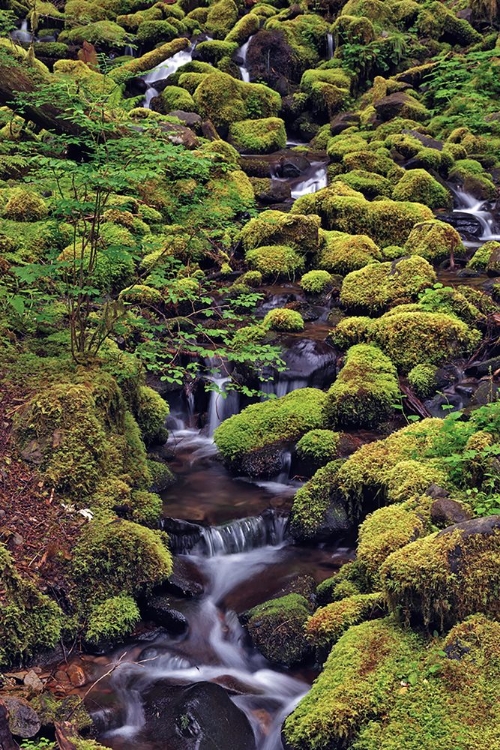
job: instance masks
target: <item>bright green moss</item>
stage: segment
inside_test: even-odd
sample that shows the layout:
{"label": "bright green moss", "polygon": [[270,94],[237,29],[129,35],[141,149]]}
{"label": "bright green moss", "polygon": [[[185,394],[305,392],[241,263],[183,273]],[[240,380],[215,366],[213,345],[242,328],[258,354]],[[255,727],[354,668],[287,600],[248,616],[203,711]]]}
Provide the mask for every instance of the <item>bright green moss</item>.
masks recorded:
{"label": "bright green moss", "polygon": [[343,157],[342,162],[345,171],[360,170],[371,173],[375,173],[383,176],[387,175],[394,166],[393,161],[389,158],[388,154],[382,153],[382,154],[366,149],[350,152]]}
{"label": "bright green moss", "polygon": [[90,612],[85,632],[85,640],[92,644],[98,644],[104,641],[107,645],[119,642],[126,636],[130,634],[140,620],[140,613],[137,605],[131,596],[119,595],[107,599],[93,607]]}
{"label": "bright green moss", "polygon": [[3,215],[6,219],[23,222],[30,222],[39,221],[45,218],[48,213],[48,207],[44,200],[36,193],[19,188],[15,188],[11,192],[7,203],[3,209]]}
{"label": "bright green moss", "polygon": [[316,252],[318,245],[318,232],[320,223],[317,216],[301,214],[298,210],[294,215],[275,210],[268,210],[261,213],[255,218],[250,220],[243,228],[241,232],[241,238],[245,250],[251,250],[264,245],[286,245],[291,247],[302,254]]}
{"label": "bright green moss", "polygon": [[160,97],[162,104],[163,110],[168,113],[174,110],[180,110],[190,112],[196,111],[196,106],[191,95],[185,89],[178,86],[169,85],[161,92]]}
{"label": "bright green moss", "polygon": [[310,605],[305,597],[297,593],[291,593],[285,596],[269,600],[253,608],[245,614],[246,626],[254,644],[271,663],[278,664],[289,667],[302,660],[309,650],[309,646],[307,642],[303,631],[305,623],[310,613]]}
{"label": "bright green moss", "polygon": [[144,440],[146,444],[152,444],[156,442],[166,442],[167,434],[164,424],[169,412],[169,408],[168,404],[158,393],[148,386],[140,386],[138,390],[138,403],[137,420]]}
{"label": "bright green moss", "polygon": [[317,295],[326,291],[331,283],[332,279],[331,274],[324,270],[312,270],[303,275],[300,281],[300,286],[306,294]]}
{"label": "bright green moss", "polygon": [[416,224],[410,233],[405,245],[405,253],[411,255],[418,255],[424,258],[430,262],[440,262],[454,256],[459,251],[463,250],[462,240],[456,229],[449,224],[436,220],[432,220]]}
{"label": "bright green moss", "polygon": [[205,25],[205,31],[216,39],[223,39],[235,25],[238,19],[238,10],[237,6],[233,0],[218,0],[209,7]]}
{"label": "bright green moss", "polygon": [[91,522],[84,528],[76,546],[71,564],[73,578],[78,587],[78,595],[82,601],[103,601],[109,597],[125,595],[136,596],[164,582],[172,570],[172,558],[166,546],[167,537],[164,533],[145,528],[129,521],[118,520],[110,523]]}
{"label": "bright green moss", "polygon": [[246,258],[247,262],[251,268],[260,272],[263,277],[272,277],[276,278],[281,277],[292,279],[303,271],[304,267],[304,258],[297,253],[293,248],[285,245],[271,245],[257,248],[246,253]]}
{"label": "bright green moss", "polygon": [[372,620],[375,616],[382,617],[387,611],[383,595],[379,593],[371,593],[369,594],[355,594],[316,610],[314,614],[308,619],[306,626],[306,637],[317,648],[330,647],[337,642],[341,635],[351,627],[365,620]]}
{"label": "bright green moss", "polygon": [[201,116],[210,119],[216,127],[228,127],[235,122],[247,119],[259,119],[277,116],[281,102],[280,95],[262,84],[244,83],[223,72],[215,72],[206,76],[197,87],[193,96],[196,105]]}
{"label": "bright green moss", "polygon": [[341,289],[341,302],[349,309],[371,312],[378,312],[397,302],[408,302],[416,299],[419,293],[426,288],[432,286],[437,279],[434,271],[428,262],[419,256],[410,258],[403,258],[396,262],[373,263],[359,270],[349,273],[344,280]]}
{"label": "bright green moss", "polygon": [[240,46],[259,30],[261,23],[261,19],[253,11],[245,15],[234,25],[225,38],[226,42],[233,42]]}
{"label": "bright green moss", "polygon": [[243,120],[236,123],[232,123],[229,129],[229,141],[237,150],[244,153],[259,154],[267,154],[285,148],[286,142],[286,133],[284,123],[280,118],[272,117],[258,120]]}
{"label": "bright green moss", "polygon": [[281,398],[248,406],[242,412],[227,419],[214,432],[214,441],[225,460],[237,461],[244,454],[274,443],[285,441],[295,441],[308,431],[322,425],[322,411],[325,400],[325,394],[317,389],[307,388],[297,390]]}
{"label": "bright green moss", "polygon": [[361,193],[369,200],[379,196],[391,197],[393,187],[391,182],[386,177],[366,169],[353,169],[348,172],[335,177],[333,181],[340,181]]}
{"label": "bright green moss", "polygon": [[60,34],[59,39],[62,42],[72,44],[83,44],[84,40],[98,47],[114,48],[119,47],[121,48],[129,42],[129,36],[123,28],[114,22],[109,20],[102,20],[88,23],[84,26],[78,26],[69,30],[65,30]]}
{"label": "bright green moss", "polygon": [[399,398],[399,386],[395,368],[389,359],[376,347],[364,344],[360,344],[350,348],[347,354],[344,366],[335,382],[328,391],[325,407],[325,416],[328,423],[335,427],[371,427],[379,424],[390,416]]}
{"label": "bright green moss", "polygon": [[318,603],[322,605],[348,597],[362,593],[366,593],[370,592],[372,583],[366,572],[365,566],[357,559],[344,564],[339,571],[335,575],[319,584],[316,591]]}
{"label": "bright green moss", "polygon": [[418,307],[422,310],[428,312],[442,312],[456,317],[469,325],[485,324],[486,320],[483,314],[462,292],[450,287],[440,287],[436,289],[427,289],[421,294]]}
{"label": "bright green moss", "polygon": [[150,48],[159,44],[171,41],[179,35],[179,30],[167,20],[152,20],[141,23],[137,32],[137,39],[142,45],[146,45]]}
{"label": "bright green moss", "polygon": [[494,241],[488,241],[478,248],[469,262],[468,267],[475,270],[484,271],[489,270],[496,271],[500,269],[500,242]]}
{"label": "bright green moss", "polygon": [[419,398],[423,399],[428,398],[434,393],[437,387],[436,376],[437,368],[433,365],[418,364],[410,370],[408,374],[408,380],[411,387]]}
{"label": "bright green moss", "polygon": [[0,543],[0,576],[2,583],[0,629],[0,665],[7,666],[15,661],[32,655],[38,649],[53,648],[60,639],[64,616],[58,605],[46,595],[39,592],[33,583],[20,577],[9,552],[4,545]]}
{"label": "bright green moss", "polygon": [[337,475],[342,462],[339,460],[335,460],[318,469],[311,479],[296,492],[290,517],[290,532],[293,538],[302,541],[316,540],[330,537],[337,530],[344,530],[348,525],[348,518],[343,499],[337,491]]}
{"label": "bright green moss", "polygon": [[162,303],[162,295],[160,291],[152,287],[142,284],[135,284],[120,292],[119,298],[124,301],[132,304],[159,305]]}
{"label": "bright green moss", "polygon": [[451,196],[447,189],[443,186],[424,169],[414,169],[407,172],[397,184],[393,191],[392,198],[397,201],[409,201],[418,202],[428,206],[433,209],[451,207]]}
{"label": "bright green moss", "polygon": [[276,308],[269,311],[266,315],[263,322],[265,326],[269,326],[272,330],[286,332],[298,332],[304,330],[304,321],[301,314],[299,312],[285,308]]}
{"label": "bright green moss", "polygon": [[338,450],[341,438],[341,434],[329,430],[321,429],[313,429],[305,434],[297,443],[296,448],[298,456],[303,459],[310,459],[319,467],[337,458]]}
{"label": "bright green moss", "polygon": [[370,343],[372,339],[371,333],[373,320],[366,316],[355,316],[342,319],[337,324],[330,337],[333,344],[342,349],[348,349],[350,346],[361,343]]}
{"label": "bright green moss", "polygon": [[387,501],[396,503],[420,496],[432,484],[446,487],[448,483],[448,473],[446,467],[440,459],[430,459],[425,463],[412,459],[402,460],[392,469],[388,473],[386,478],[387,494]]}
{"label": "bright green moss", "polygon": [[340,232],[323,232],[322,237],[322,244],[319,252],[317,265],[322,269],[333,273],[346,274],[359,269],[374,261],[382,260],[382,255],[377,245],[367,235],[351,235]]}
{"label": "bright green moss", "polygon": [[118,83],[122,83],[130,78],[150,70],[178,52],[187,48],[190,44],[188,39],[182,38],[166,43],[140,57],[129,60],[125,63],[113,69],[109,74],[110,79]]}

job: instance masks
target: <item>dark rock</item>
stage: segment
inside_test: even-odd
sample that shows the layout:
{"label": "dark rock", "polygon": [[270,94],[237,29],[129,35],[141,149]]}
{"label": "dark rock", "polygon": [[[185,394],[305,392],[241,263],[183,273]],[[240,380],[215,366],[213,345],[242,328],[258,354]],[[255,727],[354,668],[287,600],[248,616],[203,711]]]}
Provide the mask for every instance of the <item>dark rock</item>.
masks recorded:
{"label": "dark rock", "polygon": [[213,124],[210,120],[206,120],[201,123],[201,130],[203,137],[211,141],[220,139],[219,133]]}
{"label": "dark rock", "polygon": [[460,503],[450,498],[442,497],[433,502],[431,506],[431,519],[433,524],[441,528],[449,527],[448,526],[470,520],[472,516],[470,512]]}
{"label": "dark rock", "polygon": [[476,406],[482,406],[497,401],[500,391],[500,386],[488,380],[480,383],[471,401],[471,405]]}
{"label": "dark rock", "polygon": [[181,110],[173,110],[168,114],[175,117],[183,122],[187,126],[191,128],[201,125],[202,119],[197,113],[192,112],[188,112]]}
{"label": "dark rock", "polygon": [[165,594],[151,595],[146,601],[144,609],[144,613],[147,618],[164,627],[170,635],[182,635],[188,630],[189,624],[187,619],[177,608],[178,603],[175,598]]}
{"label": "dark rock", "polygon": [[173,559],[173,571],[164,587],[174,595],[189,598],[199,597],[204,593],[204,587],[199,572],[194,563],[188,560],[175,556]]}
{"label": "dark rock", "polygon": [[483,232],[483,227],[480,221],[472,214],[465,212],[455,211],[452,213],[439,213],[439,220],[450,224],[462,235],[468,235],[476,238],[480,238]]}
{"label": "dark rock", "polygon": [[125,97],[136,97],[144,94],[148,88],[148,85],[142,78],[138,77],[127,80],[125,84],[125,91],[124,93]]}
{"label": "dark rock", "polygon": [[449,497],[449,492],[444,488],[434,483],[432,483],[427,489],[425,493],[428,496],[434,499],[440,499]]}
{"label": "dark rock", "polygon": [[202,682],[187,686],[173,686],[164,681],[158,681],[143,694],[146,724],[139,737],[155,742],[162,741],[162,746],[171,750],[238,750],[255,750],[254,734],[246,716],[230,699],[223,687],[212,683]]}
{"label": "dark rock", "polygon": [[408,130],[404,129],[402,132],[403,134],[407,134],[418,140],[426,147],[435,149],[441,151],[444,145],[442,141],[432,138],[432,137],[412,129]]}
{"label": "dark rock", "polygon": [[439,418],[445,418],[450,411],[456,411],[461,410],[464,406],[463,398],[458,393],[439,393],[431,399],[425,401],[424,404],[431,416]]}
{"label": "dark rock", "polygon": [[462,539],[465,539],[475,535],[487,536],[491,535],[500,529],[500,514],[486,517],[477,518],[457,523],[444,529],[438,533],[438,537],[448,534],[450,534],[457,530],[462,531]]}
{"label": "dark rock", "polygon": [[291,188],[288,183],[277,180],[270,179],[268,186],[256,193],[256,198],[260,203],[267,204],[271,204],[282,203],[291,200]]}
{"label": "dark rock", "polygon": [[338,135],[339,134],[348,128],[354,126],[358,126],[360,121],[360,115],[354,112],[342,112],[333,118],[330,123],[330,129],[332,136]]}
{"label": "dark rock", "polygon": [[477,377],[491,375],[500,369],[500,355],[480,362],[473,362],[466,370],[467,374],[470,374]]}
{"label": "dark rock", "polygon": [[35,736],[39,731],[41,727],[41,722],[39,716],[25,699],[5,696],[3,701],[9,713],[9,717],[8,722],[10,731],[14,736],[22,738],[30,738]]}
{"label": "dark rock", "polygon": [[170,535],[170,546],[173,552],[178,552],[183,553],[187,552],[195,546],[200,541],[203,528],[197,524],[191,523],[184,520],[167,517],[162,520],[162,528]]}
{"label": "dark rock", "polygon": [[247,48],[246,65],[252,81],[260,80],[265,82],[277,90],[283,95],[289,93],[288,77],[298,81],[303,71],[294,52],[287,42],[284,33],[277,29],[268,30],[262,29],[253,36]]}
{"label": "dark rock", "polygon": [[270,478],[279,474],[283,467],[282,454],[282,447],[279,445],[270,445],[254,451],[243,456],[243,457],[237,466],[231,468],[237,474],[248,476],[254,478]]}
{"label": "dark rock", "polygon": [[159,127],[167,136],[171,143],[175,145],[181,145],[188,149],[192,149],[197,147],[199,142],[197,137],[193,131],[189,128],[181,125],[177,125],[172,123],[160,122]]}
{"label": "dark rock", "polygon": [[418,101],[404,92],[396,92],[384,97],[374,104],[378,117],[384,122],[392,119],[401,115],[403,109],[408,105],[417,105]]}
{"label": "dark rock", "polygon": [[481,272],[475,270],[470,268],[464,268],[459,270],[456,274],[458,278],[477,278],[481,276]]}

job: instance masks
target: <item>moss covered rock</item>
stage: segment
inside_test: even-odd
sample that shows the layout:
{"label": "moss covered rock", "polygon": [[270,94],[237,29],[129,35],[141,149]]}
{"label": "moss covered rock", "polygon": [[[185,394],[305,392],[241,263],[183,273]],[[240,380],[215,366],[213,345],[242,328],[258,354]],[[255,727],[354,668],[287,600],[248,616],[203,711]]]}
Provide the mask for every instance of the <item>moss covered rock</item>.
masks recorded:
{"label": "moss covered rock", "polygon": [[382,261],[382,253],[376,244],[367,235],[350,235],[342,232],[324,231],[322,235],[322,242],[318,256],[317,264],[319,268],[333,273],[346,274],[359,269],[374,261]]}
{"label": "moss covered rock", "polygon": [[336,643],[342,634],[352,626],[364,621],[383,616],[387,613],[387,607],[382,593],[371,593],[369,594],[355,594],[329,604],[316,610],[308,620],[306,626],[306,636],[315,648],[321,648],[330,647]]}
{"label": "moss covered rock", "polygon": [[352,523],[344,499],[338,489],[337,477],[342,461],[335,460],[318,469],[311,479],[296,492],[290,517],[290,532],[294,539],[301,541],[322,541],[329,540],[343,533],[350,528]]}
{"label": "moss covered rock", "polygon": [[328,423],[335,427],[372,427],[379,424],[390,416],[399,398],[399,387],[396,370],[391,361],[375,346],[360,344],[350,348],[347,354],[345,363],[336,381],[328,391],[325,407],[325,416]]}
{"label": "moss covered rock", "polygon": [[6,219],[23,222],[28,222],[39,221],[45,218],[48,213],[48,207],[42,197],[35,193],[21,188],[16,188],[11,191],[9,199],[3,209],[3,214]]}
{"label": "moss covered rock", "polygon": [[462,240],[456,229],[449,224],[436,220],[432,220],[416,224],[410,233],[405,244],[405,253],[411,255],[418,255],[424,258],[430,262],[440,262],[449,258],[453,258],[459,251],[463,250]]}
{"label": "moss covered rock", "polygon": [[287,667],[302,662],[309,655],[310,647],[304,632],[304,626],[311,610],[309,601],[303,596],[297,593],[291,593],[285,596],[267,601],[255,607],[244,614],[243,619],[253,643],[271,663]]}
{"label": "moss covered rock", "polygon": [[297,212],[292,215],[274,210],[268,210],[261,213],[255,218],[250,220],[243,228],[241,232],[241,239],[245,250],[251,250],[264,245],[287,245],[302,254],[316,252],[318,245],[318,232],[320,223],[318,216],[301,214]]}
{"label": "moss covered rock", "polygon": [[300,281],[300,286],[306,294],[317,295],[327,292],[332,283],[332,279],[331,274],[324,270],[313,270],[315,271],[310,271],[303,275]]}
{"label": "moss covered rock", "polygon": [[263,321],[264,325],[268,326],[273,330],[287,332],[298,332],[304,330],[304,321],[301,314],[299,312],[285,308],[276,308],[269,311],[266,315]]}
{"label": "moss covered rock", "polygon": [[294,248],[286,245],[271,245],[267,246],[262,246],[246,252],[246,261],[251,268],[261,273],[263,277],[270,278],[284,278],[293,279],[303,271],[305,266],[304,257],[299,254]]}
{"label": "moss covered rock", "polygon": [[433,209],[451,207],[451,196],[447,189],[434,178],[425,169],[413,169],[404,175],[393,190],[392,198],[397,201],[409,201],[418,202],[428,206]]}
{"label": "moss covered rock", "polygon": [[268,118],[255,120],[242,120],[236,123],[230,124],[228,141],[240,152],[254,154],[267,154],[285,148],[286,142],[286,133],[284,123],[280,118],[272,117]]}

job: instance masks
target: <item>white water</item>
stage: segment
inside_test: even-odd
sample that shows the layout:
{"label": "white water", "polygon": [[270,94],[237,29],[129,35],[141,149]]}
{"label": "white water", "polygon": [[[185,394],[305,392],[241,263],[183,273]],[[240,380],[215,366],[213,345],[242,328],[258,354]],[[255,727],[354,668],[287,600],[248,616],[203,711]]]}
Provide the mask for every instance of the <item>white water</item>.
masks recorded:
{"label": "white water", "polygon": [[152,99],[158,95],[158,91],[154,88],[154,83],[167,78],[178,70],[182,66],[191,62],[194,45],[191,45],[190,47],[175,54],[171,57],[165,60],[143,76],[143,80],[148,86],[143,104],[144,107],[149,108]]}
{"label": "white water", "polygon": [[333,33],[328,33],[327,36],[328,59],[332,59],[334,55]]}
{"label": "white water", "polygon": [[213,384],[214,388],[211,392],[208,413],[208,435],[213,436],[215,430],[224,420],[233,415],[238,413],[239,409],[239,393],[233,389],[226,390],[226,386],[232,381],[228,375],[227,377],[210,377],[209,379]]}
{"label": "white water", "polygon": [[23,19],[20,29],[12,31],[10,35],[12,40],[22,43],[31,43],[32,39],[32,34],[28,30],[28,19]]}
{"label": "white water", "polygon": [[317,192],[319,190],[327,187],[328,182],[326,164],[314,162],[311,164],[312,170],[312,174],[310,174],[302,180],[296,182],[291,191],[291,195],[294,200],[304,195]]}
{"label": "white water", "polygon": [[492,240],[500,241],[500,228],[497,224],[491,212],[490,204],[486,201],[479,201],[473,196],[459,189],[455,189],[455,195],[459,203],[455,210],[461,213],[471,214],[480,224],[482,228],[482,232],[478,239],[482,242],[486,242]]}
{"label": "white water", "polygon": [[247,50],[252,37],[251,35],[246,42],[236,51],[236,56],[242,60],[242,64],[239,68],[243,82],[250,82],[250,77],[249,72],[246,66]]}
{"label": "white water", "polygon": [[126,45],[124,51],[124,55],[133,57],[135,56],[135,52],[134,47],[133,47],[130,45]]}

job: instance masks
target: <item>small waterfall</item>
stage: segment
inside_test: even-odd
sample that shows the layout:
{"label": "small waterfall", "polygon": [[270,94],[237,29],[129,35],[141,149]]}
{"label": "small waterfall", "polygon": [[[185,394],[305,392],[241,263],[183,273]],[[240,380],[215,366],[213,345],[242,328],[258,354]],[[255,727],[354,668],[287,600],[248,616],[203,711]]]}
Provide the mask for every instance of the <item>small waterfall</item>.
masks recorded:
{"label": "small waterfall", "polygon": [[158,91],[154,88],[154,83],[166,79],[184,65],[191,62],[194,45],[191,45],[190,47],[175,54],[158,65],[142,77],[144,81],[148,86],[143,104],[144,108],[149,108],[152,99],[158,95]]}
{"label": "small waterfall", "polygon": [[309,171],[306,177],[298,182],[292,187],[291,194],[292,198],[295,199],[307,194],[314,193],[323,188],[327,187],[328,183],[326,165],[323,163],[314,162],[311,164],[311,168],[312,173]]}
{"label": "small waterfall", "polygon": [[231,555],[246,552],[269,545],[278,545],[284,542],[286,534],[287,516],[268,513],[264,515],[239,519],[217,527],[204,528],[201,533],[201,539],[191,551],[191,554],[202,554],[208,557],[212,557],[220,555]]}
{"label": "small waterfall", "polygon": [[134,47],[130,45],[126,45],[124,51],[124,55],[126,56],[135,57],[135,52]]}
{"label": "small waterfall", "polygon": [[11,32],[10,36],[13,41],[27,44],[32,42],[32,34],[28,30],[28,20],[24,19],[21,24],[20,29],[15,30]]}
{"label": "small waterfall", "polygon": [[276,481],[279,483],[285,484],[289,480],[290,476],[290,471],[292,463],[292,452],[287,450],[283,451],[281,457],[282,469]]}
{"label": "small waterfall", "polygon": [[226,390],[226,385],[230,382],[231,378],[227,377],[210,377],[209,379],[215,386],[210,395],[210,399],[208,411],[208,435],[212,437],[215,430],[225,419],[239,412],[239,394],[234,390]]}
{"label": "small waterfall", "polygon": [[328,32],[327,37],[327,42],[328,58],[329,60],[333,58],[334,54],[334,49],[333,34]]}
{"label": "small waterfall", "polygon": [[250,82],[250,75],[246,65],[247,52],[249,44],[253,36],[250,36],[246,42],[237,50],[236,57],[242,60],[242,64],[239,68],[243,82]]}
{"label": "small waterfall", "polygon": [[454,210],[463,214],[471,214],[482,227],[482,232],[478,239],[483,242],[493,240],[500,241],[500,229],[492,213],[490,205],[488,201],[479,201],[473,196],[460,189],[454,189],[455,196],[459,204]]}

